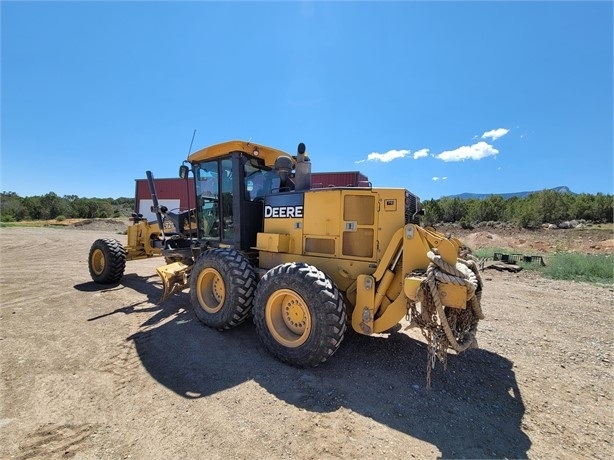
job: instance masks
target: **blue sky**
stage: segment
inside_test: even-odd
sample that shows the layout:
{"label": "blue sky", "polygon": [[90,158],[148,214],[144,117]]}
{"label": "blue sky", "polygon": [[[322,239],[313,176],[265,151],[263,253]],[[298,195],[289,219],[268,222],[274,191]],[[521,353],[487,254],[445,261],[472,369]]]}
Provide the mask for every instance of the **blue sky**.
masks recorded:
{"label": "blue sky", "polygon": [[613,193],[613,2],[180,2],[1,2],[1,190],[28,196],[52,193],[85,197],[134,196],[135,180],[151,170],[156,177],[175,177],[196,129],[193,150],[231,139],[250,140],[294,153],[298,142],[305,142],[315,171],[362,171],[375,186],[404,187],[426,200],[465,192],[496,193],[537,190],[565,185],[578,193]]}

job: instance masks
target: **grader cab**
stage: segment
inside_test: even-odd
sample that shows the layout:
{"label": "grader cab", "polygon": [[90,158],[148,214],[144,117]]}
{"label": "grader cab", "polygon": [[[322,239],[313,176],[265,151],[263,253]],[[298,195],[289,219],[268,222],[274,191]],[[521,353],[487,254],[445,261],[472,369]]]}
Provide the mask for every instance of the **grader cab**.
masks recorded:
{"label": "grader cab", "polygon": [[99,283],[116,283],[121,279],[127,261],[161,255],[167,263],[157,269],[164,286],[163,300],[187,287],[195,315],[206,325],[220,330],[232,328],[252,316],[260,339],[267,350],[282,361],[301,367],[318,365],[328,359],[339,347],[348,326],[358,333],[368,335],[386,332],[406,318],[421,329],[428,340],[430,353],[442,359],[448,347],[460,352],[474,345],[478,321],[483,318],[480,302],[482,283],[476,262],[466,251],[460,241],[419,225],[420,207],[418,198],[406,190],[397,188],[345,187],[311,188],[311,163],[301,142],[295,156],[269,147],[241,141],[231,141],[208,147],[191,154],[180,168],[180,177],[195,182],[195,208],[179,214],[171,213],[157,204],[152,175],[148,173],[157,220],[151,223],[136,217],[128,231],[126,247],[113,239],[98,239],[90,249],[89,268],[93,280]]}

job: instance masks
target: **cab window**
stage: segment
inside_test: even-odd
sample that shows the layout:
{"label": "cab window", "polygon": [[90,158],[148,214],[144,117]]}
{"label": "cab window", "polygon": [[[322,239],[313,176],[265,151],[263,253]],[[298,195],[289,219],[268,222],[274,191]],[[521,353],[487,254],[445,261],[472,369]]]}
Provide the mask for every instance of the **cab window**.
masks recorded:
{"label": "cab window", "polygon": [[245,199],[249,201],[256,201],[263,198],[266,195],[271,194],[273,190],[279,190],[280,180],[276,172],[264,166],[263,162],[261,163],[252,158],[246,161],[244,165],[244,173]]}

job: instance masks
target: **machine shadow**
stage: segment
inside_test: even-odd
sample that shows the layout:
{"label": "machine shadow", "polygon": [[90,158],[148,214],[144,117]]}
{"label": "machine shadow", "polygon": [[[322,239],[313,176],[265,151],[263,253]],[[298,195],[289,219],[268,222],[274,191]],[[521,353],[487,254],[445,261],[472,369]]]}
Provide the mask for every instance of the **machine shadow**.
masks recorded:
{"label": "machine shadow", "polygon": [[450,353],[446,370],[438,363],[432,374],[432,389],[425,389],[427,352],[425,344],[401,333],[395,333],[386,338],[364,337],[349,331],[337,354],[316,369],[298,369],[278,362],[262,348],[251,320],[233,330],[221,332],[204,327],[191,312],[187,293],[181,293],[164,302],[161,309],[143,324],[140,331],[130,337],[146,370],[161,384],[185,398],[197,398],[210,395],[251,380],[285,402],[313,412],[332,412],[343,407],[406,434],[437,446],[444,458],[526,458],[531,442],[521,429],[524,406],[510,360],[486,350],[472,349],[459,356]]}
{"label": "machine shadow", "polygon": [[[148,303],[155,304],[155,307],[147,309],[139,309],[138,312],[153,311],[160,310],[162,307],[158,304],[163,291],[161,282],[155,282],[160,279],[157,274],[146,276],[137,275],[136,273],[130,273],[124,275],[119,283],[102,285],[91,281],[74,285],[73,288],[82,292],[98,292],[102,293],[122,290],[127,288],[140,293],[146,295],[146,299],[123,307],[118,308],[112,312],[108,312],[96,317],[88,319],[90,321],[102,318],[117,313],[123,313],[127,314],[135,312],[134,307],[139,305]],[[154,282],[150,280],[154,279]]]}

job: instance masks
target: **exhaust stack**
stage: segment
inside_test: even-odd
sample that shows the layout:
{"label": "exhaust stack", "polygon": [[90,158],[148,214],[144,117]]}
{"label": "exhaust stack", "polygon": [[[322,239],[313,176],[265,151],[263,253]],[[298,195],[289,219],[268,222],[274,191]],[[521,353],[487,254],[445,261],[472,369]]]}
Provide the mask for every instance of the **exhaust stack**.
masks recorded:
{"label": "exhaust stack", "polygon": [[309,190],[311,187],[311,163],[306,153],[306,148],[304,143],[299,143],[297,151],[296,165],[295,170],[295,190]]}

